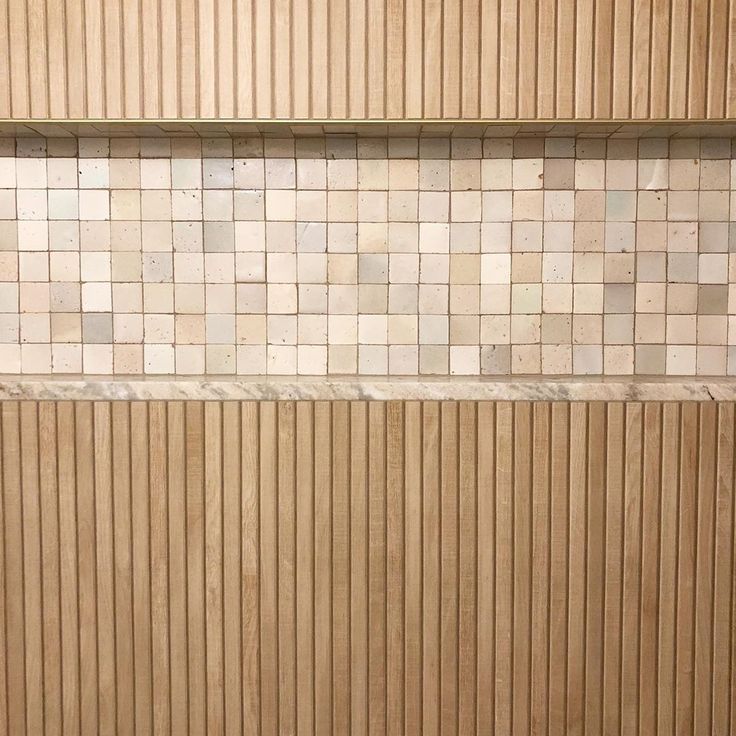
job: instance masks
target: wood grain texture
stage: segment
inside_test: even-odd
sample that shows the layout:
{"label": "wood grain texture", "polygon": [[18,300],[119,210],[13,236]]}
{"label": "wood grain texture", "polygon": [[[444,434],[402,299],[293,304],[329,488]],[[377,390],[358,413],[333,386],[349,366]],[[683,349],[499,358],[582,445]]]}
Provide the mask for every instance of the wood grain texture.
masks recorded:
{"label": "wood grain texture", "polygon": [[723,119],[734,115],[736,103],[734,0],[276,0],[5,0],[0,16],[0,119],[313,119],[324,120],[409,119],[597,119]]}
{"label": "wood grain texture", "polygon": [[355,734],[623,733],[644,736],[678,733],[733,733],[735,547],[734,488],[735,412],[732,403],[368,402],[4,402],[0,403],[0,623],[0,733]]}

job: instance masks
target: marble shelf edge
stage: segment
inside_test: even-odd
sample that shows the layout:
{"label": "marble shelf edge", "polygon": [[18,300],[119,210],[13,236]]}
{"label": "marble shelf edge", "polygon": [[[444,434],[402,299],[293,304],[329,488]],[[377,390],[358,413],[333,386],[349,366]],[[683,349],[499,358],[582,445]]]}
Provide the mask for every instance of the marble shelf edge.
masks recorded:
{"label": "marble shelf edge", "polygon": [[533,376],[508,378],[490,377],[380,377],[360,376],[338,377],[213,376],[171,377],[162,376],[139,378],[99,376],[7,376],[0,377],[0,400],[343,400],[500,400],[525,401],[736,401],[736,378],[716,377],[544,377]]}

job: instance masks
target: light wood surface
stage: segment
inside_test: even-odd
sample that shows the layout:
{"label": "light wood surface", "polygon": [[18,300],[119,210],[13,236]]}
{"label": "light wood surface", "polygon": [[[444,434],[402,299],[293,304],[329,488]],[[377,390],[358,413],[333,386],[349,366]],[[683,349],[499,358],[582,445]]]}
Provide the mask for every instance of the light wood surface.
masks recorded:
{"label": "light wood surface", "polygon": [[308,119],[353,120],[376,119],[722,119],[736,116],[736,0],[330,0],[0,0],[0,119]]}
{"label": "light wood surface", "polygon": [[734,478],[735,415],[733,403],[361,402],[4,402],[0,403],[0,734],[70,734],[455,734],[530,733],[725,734],[734,732],[736,569]]}

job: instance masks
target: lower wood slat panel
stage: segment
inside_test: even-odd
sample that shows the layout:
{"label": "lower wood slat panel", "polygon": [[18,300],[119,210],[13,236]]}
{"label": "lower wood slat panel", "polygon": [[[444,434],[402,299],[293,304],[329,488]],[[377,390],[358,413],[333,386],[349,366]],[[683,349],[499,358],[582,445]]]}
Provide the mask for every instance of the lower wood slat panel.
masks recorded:
{"label": "lower wood slat panel", "polygon": [[728,734],[736,731],[736,552],[734,486],[734,405],[730,403],[362,402],[1,402],[0,406],[0,734],[508,734]]}

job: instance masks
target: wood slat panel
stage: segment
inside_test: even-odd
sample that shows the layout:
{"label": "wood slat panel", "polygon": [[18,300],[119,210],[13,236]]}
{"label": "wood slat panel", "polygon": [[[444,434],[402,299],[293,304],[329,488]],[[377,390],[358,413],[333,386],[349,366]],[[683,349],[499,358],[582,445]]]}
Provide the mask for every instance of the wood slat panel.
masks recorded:
{"label": "wood slat panel", "polygon": [[323,733],[378,734],[607,733],[733,733],[734,570],[736,566],[734,483],[735,415],[732,403],[362,402],[5,402],[0,403],[0,591],[0,727],[3,733]]}
{"label": "wood slat panel", "polygon": [[722,119],[733,114],[736,97],[733,0],[372,0],[181,0],[163,3],[159,0],[7,0],[0,22],[0,118],[211,119],[494,119]]}

